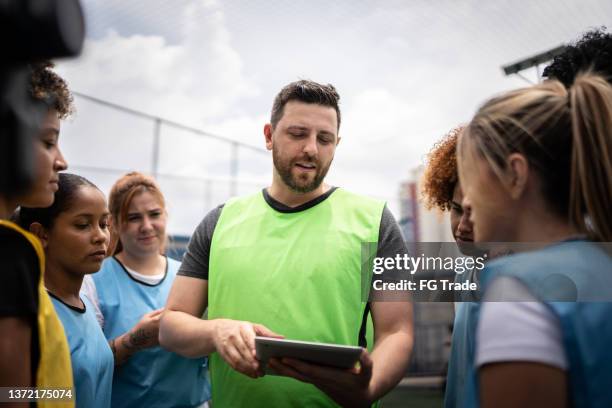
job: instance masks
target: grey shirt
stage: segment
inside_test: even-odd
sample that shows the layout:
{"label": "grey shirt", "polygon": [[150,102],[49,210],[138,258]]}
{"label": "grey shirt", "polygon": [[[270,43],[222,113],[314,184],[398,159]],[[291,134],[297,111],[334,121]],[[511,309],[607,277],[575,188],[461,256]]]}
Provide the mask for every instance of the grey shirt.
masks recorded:
{"label": "grey shirt", "polygon": [[[186,276],[208,280],[210,251],[213,234],[223,207],[223,203],[209,212],[195,230],[190,241],[178,274]],[[385,204],[382,215],[379,230],[379,238],[377,248],[377,257],[395,257],[397,253],[402,256],[407,253],[407,248],[398,225],[391,213]],[[297,207],[289,207],[279,202],[270,196],[265,188],[262,192],[263,196],[268,205],[277,211],[287,213],[294,213],[303,211],[316,205],[327,199],[338,187],[333,187],[326,193],[312,200]]]}

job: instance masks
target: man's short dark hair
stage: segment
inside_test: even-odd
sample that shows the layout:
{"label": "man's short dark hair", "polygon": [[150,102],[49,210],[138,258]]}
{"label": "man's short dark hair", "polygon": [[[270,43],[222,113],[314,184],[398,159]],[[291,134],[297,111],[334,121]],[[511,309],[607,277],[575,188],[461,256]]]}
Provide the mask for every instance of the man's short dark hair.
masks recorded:
{"label": "man's short dark hair", "polygon": [[579,72],[592,69],[597,73],[605,77],[608,82],[612,83],[612,34],[605,32],[607,28],[603,27],[585,33],[580,40],[573,44],[569,45],[563,53],[554,58],[553,62],[543,71],[543,76],[549,79],[556,79],[563,83],[566,87],[570,87]]}
{"label": "man's short dark hair", "polygon": [[294,100],[306,103],[315,104],[334,108],[337,115],[338,130],[340,126],[341,116],[339,106],[339,101],[340,97],[334,86],[330,84],[325,85],[309,80],[300,80],[287,85],[279,92],[274,101],[271,116],[271,122],[273,129],[283,116],[284,106],[290,101]]}

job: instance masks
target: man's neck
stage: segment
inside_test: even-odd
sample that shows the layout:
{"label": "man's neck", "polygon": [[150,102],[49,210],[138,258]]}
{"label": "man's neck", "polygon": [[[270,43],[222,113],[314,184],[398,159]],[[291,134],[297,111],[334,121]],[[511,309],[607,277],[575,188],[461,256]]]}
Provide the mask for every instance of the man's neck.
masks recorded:
{"label": "man's neck", "polygon": [[268,194],[275,200],[289,207],[294,208],[313,200],[329,191],[329,189],[332,187],[322,182],[316,189],[306,193],[300,193],[292,190],[281,181],[274,180],[271,186],[267,188]]}

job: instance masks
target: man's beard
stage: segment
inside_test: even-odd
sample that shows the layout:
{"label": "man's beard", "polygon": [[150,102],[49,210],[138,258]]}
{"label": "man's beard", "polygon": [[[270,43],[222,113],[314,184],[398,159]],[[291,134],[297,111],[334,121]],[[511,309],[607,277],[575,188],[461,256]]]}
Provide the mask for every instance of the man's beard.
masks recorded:
{"label": "man's beard", "polygon": [[[321,167],[321,163],[317,160],[306,158],[302,160],[284,160],[281,158],[275,145],[273,144],[272,154],[273,158],[273,163],[276,170],[285,184],[293,191],[299,193],[308,193],[318,188],[323,181],[331,165],[331,160],[326,167]],[[296,161],[307,161],[313,163],[316,167],[315,177],[309,183],[300,182],[300,179],[306,181],[309,177],[307,173],[303,176],[307,178],[296,177],[292,174],[292,170]]]}

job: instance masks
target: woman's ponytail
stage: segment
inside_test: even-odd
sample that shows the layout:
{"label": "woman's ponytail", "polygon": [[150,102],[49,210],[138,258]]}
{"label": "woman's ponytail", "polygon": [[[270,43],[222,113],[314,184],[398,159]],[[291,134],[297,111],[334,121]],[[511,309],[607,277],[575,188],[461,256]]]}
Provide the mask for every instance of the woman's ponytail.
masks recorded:
{"label": "woman's ponytail", "polygon": [[569,100],[571,115],[573,143],[569,211],[570,221],[581,230],[589,232],[596,240],[612,242],[612,86],[602,77],[588,73],[578,76],[569,92]]}

